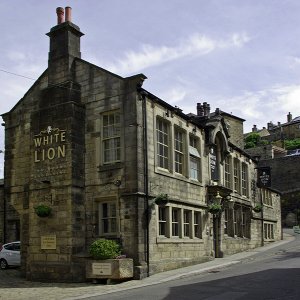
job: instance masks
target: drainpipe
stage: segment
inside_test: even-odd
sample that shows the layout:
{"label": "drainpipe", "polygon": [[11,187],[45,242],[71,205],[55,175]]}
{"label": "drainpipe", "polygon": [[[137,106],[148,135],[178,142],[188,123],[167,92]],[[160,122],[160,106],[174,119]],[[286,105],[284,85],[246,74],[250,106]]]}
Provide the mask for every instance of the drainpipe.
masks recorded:
{"label": "drainpipe", "polygon": [[149,178],[148,165],[148,158],[147,137],[147,120],[146,99],[146,92],[142,90],[141,94],[142,98],[142,105],[143,127],[143,143],[144,159],[143,164],[144,162],[144,185],[145,199],[144,203],[146,216],[146,253],[147,273],[147,277],[149,277],[149,224],[149,195],[148,182]]}
{"label": "drainpipe", "polygon": [[264,220],[263,209],[264,211],[263,203],[262,190],[260,187],[260,204],[262,208],[261,211],[261,246],[264,246]]}

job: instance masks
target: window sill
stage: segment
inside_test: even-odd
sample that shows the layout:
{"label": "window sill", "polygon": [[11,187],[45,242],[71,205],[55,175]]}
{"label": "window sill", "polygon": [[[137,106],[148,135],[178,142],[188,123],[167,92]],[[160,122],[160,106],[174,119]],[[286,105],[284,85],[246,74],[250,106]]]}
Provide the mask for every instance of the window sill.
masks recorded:
{"label": "window sill", "polygon": [[161,168],[160,167],[156,167],[155,169],[155,173],[158,174],[169,177],[170,178],[182,181],[188,182],[192,184],[202,186],[202,183],[198,180],[186,177],[185,175],[177,173],[172,173],[170,170]]}
{"label": "window sill", "polygon": [[196,244],[203,243],[203,239],[196,238],[192,239],[188,238],[179,238],[171,237],[173,238],[163,237],[159,237],[156,239],[156,243],[158,244],[173,243],[193,244]]}
{"label": "window sill", "polygon": [[234,236],[224,235],[224,239],[226,239],[231,240],[229,239],[233,240],[231,239],[238,240],[250,240],[250,238],[246,237],[242,237],[236,236],[232,237]]}
{"label": "window sill", "polygon": [[112,163],[101,165],[98,166],[98,171],[101,172],[102,172],[115,169],[120,169],[124,167],[124,163],[122,162],[114,162],[116,163]]}

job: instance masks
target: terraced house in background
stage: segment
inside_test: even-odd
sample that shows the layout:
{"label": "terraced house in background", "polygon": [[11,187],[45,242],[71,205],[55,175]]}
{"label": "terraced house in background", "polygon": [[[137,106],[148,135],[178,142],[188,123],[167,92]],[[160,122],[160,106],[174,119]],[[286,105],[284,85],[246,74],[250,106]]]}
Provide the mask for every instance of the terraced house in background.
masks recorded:
{"label": "terraced house in background", "polygon": [[[216,109],[213,113],[206,102],[195,104],[195,114],[186,114],[141,87],[146,76],[142,74],[124,78],[81,59],[80,45],[81,31],[71,20],[71,8],[67,7],[64,21],[62,8],[58,8],[58,24],[47,34],[50,38],[49,66],[24,96],[10,111],[2,115],[5,125],[5,154],[4,203],[13,207],[20,221],[21,259],[23,273],[29,280],[60,281],[85,281],[85,261],[88,257],[87,250],[92,241],[100,237],[118,240],[127,256],[133,258],[135,278],[142,278],[161,271],[193,264],[256,247],[264,243],[281,239],[280,194],[267,188],[258,188],[256,163],[243,150],[243,119]],[[35,206],[46,203],[52,210],[50,216],[42,218],[36,215]],[[5,214],[1,221],[6,227],[14,214]],[[8,241],[14,238],[11,231],[4,231],[2,239]]]}

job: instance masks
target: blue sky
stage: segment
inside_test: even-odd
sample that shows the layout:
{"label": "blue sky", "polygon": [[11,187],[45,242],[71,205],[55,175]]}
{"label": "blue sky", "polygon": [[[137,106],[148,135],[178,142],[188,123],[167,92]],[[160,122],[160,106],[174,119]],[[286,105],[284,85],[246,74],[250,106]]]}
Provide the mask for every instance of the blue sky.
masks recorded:
{"label": "blue sky", "polygon": [[[288,111],[295,117],[300,115],[300,14],[300,1],[296,0],[132,0],[77,0],[71,1],[41,0],[0,0],[1,45],[0,50],[0,114],[9,111],[33,84],[33,80],[3,72],[5,71],[36,79],[47,67],[49,39],[45,34],[56,24],[56,7],[72,6],[72,20],[85,34],[81,39],[81,58],[125,77],[142,72],[148,77],[143,87],[170,104],[179,106],[185,113],[196,112],[196,102],[209,102],[213,111],[217,108],[245,119],[244,128],[245,132],[250,131],[254,123],[260,128],[271,121],[285,123]],[[4,131],[0,127],[0,150],[4,149]],[[3,168],[3,154],[0,152],[0,178]]]}

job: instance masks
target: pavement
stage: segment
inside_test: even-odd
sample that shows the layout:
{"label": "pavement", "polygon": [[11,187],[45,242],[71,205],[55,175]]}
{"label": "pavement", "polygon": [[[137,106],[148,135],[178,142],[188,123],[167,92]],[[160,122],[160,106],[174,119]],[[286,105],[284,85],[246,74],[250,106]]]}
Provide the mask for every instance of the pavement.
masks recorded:
{"label": "pavement", "polygon": [[0,299],[29,300],[39,300],[45,298],[48,300],[75,300],[83,299],[94,296],[98,296],[110,293],[116,292],[153,285],[181,278],[211,271],[239,263],[251,256],[256,254],[284,244],[293,240],[292,230],[287,230],[283,235],[283,240],[276,242],[251,250],[224,257],[225,258],[217,258],[208,262],[155,274],[142,280],[132,280],[115,284],[108,285],[104,284],[94,284],[90,282],[82,283],[45,283],[28,281],[21,277],[19,269],[0,270]]}

